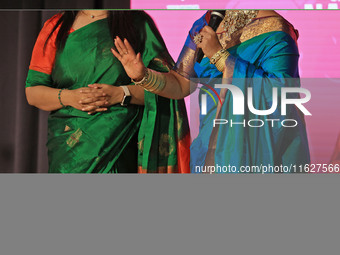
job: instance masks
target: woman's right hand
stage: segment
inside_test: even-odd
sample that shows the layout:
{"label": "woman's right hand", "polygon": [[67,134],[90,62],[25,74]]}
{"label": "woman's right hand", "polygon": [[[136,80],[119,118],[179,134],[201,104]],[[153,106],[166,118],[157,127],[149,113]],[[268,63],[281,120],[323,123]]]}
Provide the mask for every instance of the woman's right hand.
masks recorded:
{"label": "woman's right hand", "polygon": [[124,42],[117,36],[114,41],[117,50],[116,50],[112,48],[111,50],[114,56],[120,61],[124,68],[128,76],[132,79],[136,81],[141,81],[145,74],[145,66],[141,58],[141,54],[139,53],[136,55],[134,50],[130,44],[127,39],[124,39]]}

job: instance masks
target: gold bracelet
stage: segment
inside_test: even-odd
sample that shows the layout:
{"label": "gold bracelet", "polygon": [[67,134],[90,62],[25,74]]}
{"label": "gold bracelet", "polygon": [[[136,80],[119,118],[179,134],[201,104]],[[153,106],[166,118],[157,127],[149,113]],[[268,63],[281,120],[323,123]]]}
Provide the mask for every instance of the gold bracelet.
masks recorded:
{"label": "gold bracelet", "polygon": [[216,68],[221,72],[223,72],[225,64],[226,61],[230,54],[231,53],[227,52],[225,53],[221,56],[220,57],[215,64]]}
{"label": "gold bracelet", "polygon": [[216,63],[223,55],[228,54],[230,53],[226,50],[228,49],[222,49],[218,51],[210,58],[210,63],[215,65]]}
{"label": "gold bracelet", "polygon": [[161,73],[148,69],[147,68],[144,76],[141,81],[137,82],[133,80],[131,81],[134,82],[136,86],[137,85],[142,87],[146,90],[150,92],[159,92],[163,90],[166,84],[166,80],[165,76]]}
{"label": "gold bracelet", "polygon": [[153,92],[159,92],[163,90],[166,84],[166,77],[161,73],[153,71],[151,71],[153,78],[154,76],[154,81],[153,86],[149,87],[148,90],[148,91]]}

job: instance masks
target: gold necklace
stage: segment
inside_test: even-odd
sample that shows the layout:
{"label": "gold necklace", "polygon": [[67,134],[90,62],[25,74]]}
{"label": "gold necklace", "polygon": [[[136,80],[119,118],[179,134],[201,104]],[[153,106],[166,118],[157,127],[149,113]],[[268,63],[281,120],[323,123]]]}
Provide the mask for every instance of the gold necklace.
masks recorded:
{"label": "gold necklace", "polygon": [[227,10],[224,18],[222,22],[222,27],[223,29],[226,33],[226,38],[224,38],[228,41],[231,40],[231,35],[236,31],[244,27],[252,21],[257,15],[259,11],[257,10]]}
{"label": "gold necklace", "polygon": [[106,13],[98,15],[89,14],[83,11],[80,12],[88,16],[90,16],[93,20],[96,16],[96,18],[99,17],[106,15],[108,14]]}

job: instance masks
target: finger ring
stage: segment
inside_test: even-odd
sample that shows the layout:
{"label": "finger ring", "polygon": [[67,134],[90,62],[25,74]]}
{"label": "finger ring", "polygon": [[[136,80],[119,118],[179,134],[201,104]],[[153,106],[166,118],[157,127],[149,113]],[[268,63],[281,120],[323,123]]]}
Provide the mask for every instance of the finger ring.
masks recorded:
{"label": "finger ring", "polygon": [[194,42],[196,45],[202,42],[203,38],[203,36],[199,33],[195,35],[193,41],[194,39]]}
{"label": "finger ring", "polygon": [[129,53],[126,51],[123,53],[127,55]]}

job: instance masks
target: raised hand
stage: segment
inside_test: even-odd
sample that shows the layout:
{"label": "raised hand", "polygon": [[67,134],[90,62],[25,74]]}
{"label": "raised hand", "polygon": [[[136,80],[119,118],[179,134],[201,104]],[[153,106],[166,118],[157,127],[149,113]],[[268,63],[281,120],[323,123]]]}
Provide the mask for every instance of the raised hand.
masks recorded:
{"label": "raised hand", "polygon": [[112,48],[111,51],[116,58],[120,61],[124,68],[128,76],[132,79],[138,81],[142,79],[144,77],[145,73],[145,66],[141,58],[141,54],[139,52],[136,56],[136,54],[134,50],[130,44],[127,39],[122,40],[117,36],[114,41],[117,50],[116,50]]}
{"label": "raised hand", "polygon": [[202,49],[202,50],[206,56],[210,59],[215,53],[222,49],[222,47],[219,41],[216,33],[211,27],[207,26],[204,26],[200,33],[202,35],[202,39],[200,43],[197,44],[197,47]]}

